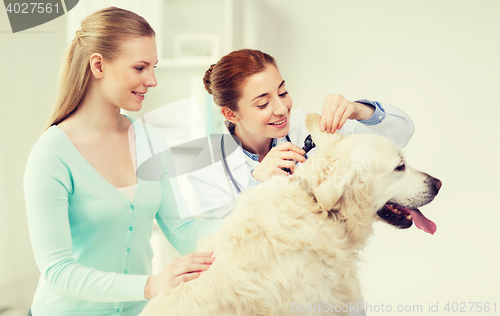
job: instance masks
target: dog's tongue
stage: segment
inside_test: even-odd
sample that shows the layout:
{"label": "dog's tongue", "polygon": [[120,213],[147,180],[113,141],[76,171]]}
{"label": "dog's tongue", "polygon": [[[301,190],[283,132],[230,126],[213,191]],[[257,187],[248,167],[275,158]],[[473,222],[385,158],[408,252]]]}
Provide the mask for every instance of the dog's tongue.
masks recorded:
{"label": "dog's tongue", "polygon": [[437,225],[433,222],[425,217],[418,209],[406,209],[410,212],[413,221],[418,228],[428,233],[433,234],[434,234],[437,229]]}

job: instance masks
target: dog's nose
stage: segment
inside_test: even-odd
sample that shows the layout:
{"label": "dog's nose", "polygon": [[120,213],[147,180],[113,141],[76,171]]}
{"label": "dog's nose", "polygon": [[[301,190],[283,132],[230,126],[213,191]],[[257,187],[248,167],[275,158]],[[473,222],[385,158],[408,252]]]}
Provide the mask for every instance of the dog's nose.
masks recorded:
{"label": "dog's nose", "polygon": [[442,185],[442,183],[439,179],[432,177],[430,177],[431,184],[432,183],[435,187],[438,192]]}

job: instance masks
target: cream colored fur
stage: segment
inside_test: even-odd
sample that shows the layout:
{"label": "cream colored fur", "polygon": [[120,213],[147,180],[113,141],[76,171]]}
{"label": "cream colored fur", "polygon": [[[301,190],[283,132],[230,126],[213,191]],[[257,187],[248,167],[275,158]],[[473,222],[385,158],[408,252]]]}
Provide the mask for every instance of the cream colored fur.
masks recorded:
{"label": "cream colored fur", "polygon": [[[353,135],[342,139],[339,134],[328,134],[319,132],[319,115],[308,115],[307,125],[318,148],[317,154],[298,168],[293,181],[277,176],[254,188],[248,190],[238,197],[235,210],[216,234],[199,244],[199,251],[214,251],[215,261],[211,267],[198,278],[159,295],[146,306],[141,316],[166,315],[173,316],[234,315],[288,315],[305,314],[314,315],[333,314],[336,307],[357,305],[362,299],[356,269],[358,254],[372,232],[372,223],[381,219],[375,214],[387,201],[399,194],[399,187],[406,183],[415,183],[413,191],[407,197],[426,190],[425,175],[408,167],[404,174],[395,174],[394,170],[403,158],[403,154],[398,147],[382,137],[370,135]],[[306,313],[294,312],[294,306],[313,307],[317,304],[316,312]],[[416,204],[429,203],[417,200]]]}

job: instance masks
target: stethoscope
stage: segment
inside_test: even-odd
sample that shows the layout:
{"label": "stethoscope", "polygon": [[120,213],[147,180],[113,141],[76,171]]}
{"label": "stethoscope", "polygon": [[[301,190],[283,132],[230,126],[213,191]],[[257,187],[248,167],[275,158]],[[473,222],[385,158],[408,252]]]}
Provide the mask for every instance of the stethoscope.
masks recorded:
{"label": "stethoscope", "polygon": [[[229,178],[233,184],[239,195],[242,191],[242,190],[239,185],[234,178],[226,160],[225,148],[224,141],[224,134],[222,134],[221,139],[221,151],[223,163],[226,174]],[[315,147],[315,145],[311,137],[311,135],[308,135],[304,141],[304,145],[302,149],[305,151],[304,157],[308,160],[307,154],[311,149]],[[286,168],[281,168],[286,172],[290,173],[290,169]],[[286,135],[287,142],[291,142],[291,141],[288,135]]]}

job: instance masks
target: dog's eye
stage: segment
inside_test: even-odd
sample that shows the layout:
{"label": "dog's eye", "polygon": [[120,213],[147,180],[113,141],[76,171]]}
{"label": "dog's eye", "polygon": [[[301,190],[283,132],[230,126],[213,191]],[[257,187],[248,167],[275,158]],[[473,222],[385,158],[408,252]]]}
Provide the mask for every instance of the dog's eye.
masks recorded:
{"label": "dog's eye", "polygon": [[401,164],[397,167],[396,166],[395,171],[401,172],[405,170],[405,164],[403,163]]}

